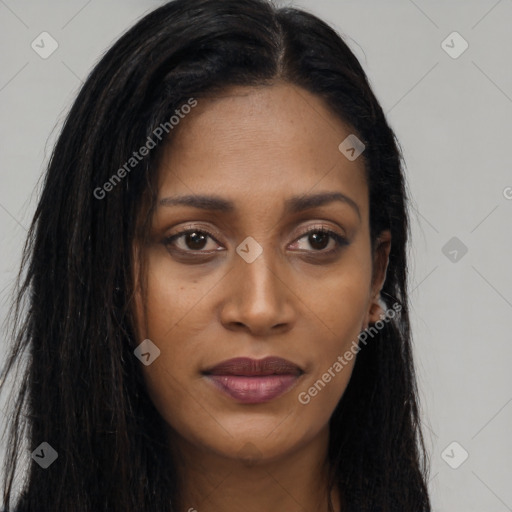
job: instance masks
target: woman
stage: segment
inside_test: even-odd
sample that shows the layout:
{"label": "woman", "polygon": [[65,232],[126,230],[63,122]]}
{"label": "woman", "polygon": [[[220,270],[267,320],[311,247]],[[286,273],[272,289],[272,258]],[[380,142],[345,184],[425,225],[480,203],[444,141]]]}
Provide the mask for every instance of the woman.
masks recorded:
{"label": "woman", "polygon": [[[11,418],[3,498],[7,511],[204,511],[430,511],[409,330],[406,249],[408,230],[405,184],[397,142],[355,56],[333,30],[311,14],[291,8],[278,9],[264,0],[174,0],[146,16],[116,42],[90,74],[68,116],[50,162],[26,248],[18,296],[13,311],[13,346],[3,372],[6,377],[28,348],[28,361]],[[22,496],[13,509],[13,480],[26,433],[31,457]]]}

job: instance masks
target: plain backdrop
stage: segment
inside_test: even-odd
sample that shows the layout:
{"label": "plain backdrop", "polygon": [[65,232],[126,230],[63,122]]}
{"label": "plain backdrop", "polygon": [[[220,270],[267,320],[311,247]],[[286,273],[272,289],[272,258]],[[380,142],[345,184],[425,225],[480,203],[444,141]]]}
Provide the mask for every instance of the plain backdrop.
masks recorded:
{"label": "plain backdrop", "polygon": [[[423,410],[423,422],[431,459],[430,488],[435,511],[462,512],[512,512],[512,378],[509,366],[512,359],[512,279],[511,264],[512,176],[511,129],[512,107],[512,1],[340,0],[304,0],[285,3],[311,10],[336,28],[359,58],[403,148],[412,203],[412,243],[410,253],[412,316],[415,352]],[[0,160],[1,320],[5,317],[12,283],[18,268],[22,244],[36,205],[38,183],[64,117],[85,77],[111,43],[144,14],[164,3],[156,0],[66,0],[0,0],[0,137],[1,143]],[[54,52],[44,60],[30,45],[41,38],[45,31],[59,44]],[[5,355],[7,339],[2,334],[0,349]]]}

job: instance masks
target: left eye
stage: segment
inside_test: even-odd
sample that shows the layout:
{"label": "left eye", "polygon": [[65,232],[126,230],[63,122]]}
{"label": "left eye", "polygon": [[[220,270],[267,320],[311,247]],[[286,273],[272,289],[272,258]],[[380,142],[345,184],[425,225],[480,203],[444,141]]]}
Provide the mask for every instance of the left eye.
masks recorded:
{"label": "left eye", "polygon": [[[314,252],[323,252],[328,253],[336,251],[340,246],[347,245],[347,241],[344,237],[333,231],[325,228],[312,228],[305,233],[293,244],[297,244],[299,240],[306,239],[308,244],[312,247]],[[334,247],[328,250],[324,250],[330,241],[334,241]]]}

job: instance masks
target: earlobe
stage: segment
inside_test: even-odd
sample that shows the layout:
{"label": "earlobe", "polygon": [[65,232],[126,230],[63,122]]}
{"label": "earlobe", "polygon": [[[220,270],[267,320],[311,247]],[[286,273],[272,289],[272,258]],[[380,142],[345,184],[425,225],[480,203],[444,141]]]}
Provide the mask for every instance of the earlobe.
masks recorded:
{"label": "earlobe", "polygon": [[391,234],[389,230],[385,230],[378,236],[374,252],[372,287],[372,297],[370,306],[367,317],[367,323],[374,323],[381,319],[381,316],[385,314],[386,305],[381,297],[380,293],[385,282],[386,278],[391,246]]}
{"label": "earlobe", "polygon": [[386,312],[386,305],[382,299],[379,292],[377,295],[373,297],[370,306],[367,318],[367,324],[371,323],[375,323],[383,318]]}

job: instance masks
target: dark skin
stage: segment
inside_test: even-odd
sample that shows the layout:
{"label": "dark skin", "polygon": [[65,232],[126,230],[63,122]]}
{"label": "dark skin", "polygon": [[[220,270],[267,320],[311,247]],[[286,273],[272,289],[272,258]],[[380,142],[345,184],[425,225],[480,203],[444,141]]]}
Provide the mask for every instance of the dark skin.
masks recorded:
{"label": "dark skin", "polygon": [[[377,300],[385,278],[390,246],[390,233],[383,231],[372,254],[370,236],[368,191],[362,157],[350,162],[337,147],[352,131],[332,113],[321,99],[296,86],[280,83],[266,87],[235,87],[214,99],[200,100],[198,106],[181,121],[171,145],[167,147],[159,169],[158,200],[172,196],[194,194],[214,195],[234,202],[233,212],[207,211],[190,206],[162,204],[155,209],[150,244],[137,248],[148,258],[148,284],[145,316],[139,293],[136,314],[140,339],[150,338],[161,350],[161,356],[143,370],[152,401],[169,426],[170,447],[180,459],[181,496],[178,509],[216,512],[273,510],[327,512],[327,451],[329,435],[329,419],[349,382],[355,357],[306,406],[298,401],[298,393],[309,389],[357,339],[359,333],[383,313]],[[202,369],[240,355],[259,359],[269,356],[284,357],[305,370],[295,387],[277,398],[261,404],[241,404],[220,393],[205,380]],[[285,212],[286,199],[322,192],[338,192],[349,200],[333,201],[298,212]],[[250,235],[264,251],[251,264],[241,258],[235,249]],[[211,232],[200,242],[185,235],[170,242],[164,240],[185,228]],[[307,230],[330,229],[347,242],[339,246],[332,236],[312,238]],[[339,510],[340,499],[337,491],[332,494],[335,510]]]}

